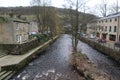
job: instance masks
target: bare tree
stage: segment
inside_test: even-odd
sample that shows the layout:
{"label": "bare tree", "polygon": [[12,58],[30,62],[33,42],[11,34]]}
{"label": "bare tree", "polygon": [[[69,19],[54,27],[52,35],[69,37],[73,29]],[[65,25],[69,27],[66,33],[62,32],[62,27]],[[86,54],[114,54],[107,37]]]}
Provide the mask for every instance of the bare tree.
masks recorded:
{"label": "bare tree", "polygon": [[32,0],[31,3],[31,5],[35,7],[34,11],[39,25],[39,32],[44,33],[46,28],[46,6],[49,6],[51,2],[51,0]]}
{"label": "bare tree", "polygon": [[55,36],[57,33],[57,29],[59,28],[57,28],[59,24],[59,20],[57,14],[58,14],[55,8],[51,7],[50,6],[47,10],[46,16],[47,18],[46,19],[47,25],[45,25],[49,28],[46,28],[50,31],[51,35],[51,36]]}
{"label": "bare tree", "polygon": [[78,32],[80,26],[79,19],[79,11],[83,5],[85,1],[81,0],[67,0],[67,3],[70,3],[65,6],[70,7],[68,8],[70,12],[69,13],[69,18],[70,16],[69,20],[70,18],[70,23],[72,27],[72,44],[74,52],[77,52],[77,48],[78,42],[79,41],[78,38],[79,35]]}
{"label": "bare tree", "polygon": [[32,4],[33,2],[35,6],[36,5],[38,8],[37,7],[35,15],[37,15],[37,18],[40,25],[39,24],[39,29],[40,29],[42,33],[51,33],[51,37],[55,36],[57,33],[57,32],[59,21],[57,14],[58,14],[55,8],[51,7],[49,7],[50,3],[51,3],[50,0],[33,0]]}
{"label": "bare tree", "polygon": [[98,9],[101,15],[104,17],[106,16],[108,11],[108,7],[107,2],[109,1],[105,0],[101,0],[101,4],[99,6],[98,4]]}
{"label": "bare tree", "polygon": [[110,13],[118,13],[119,11],[119,4],[118,0],[114,0],[116,1],[110,6]]}

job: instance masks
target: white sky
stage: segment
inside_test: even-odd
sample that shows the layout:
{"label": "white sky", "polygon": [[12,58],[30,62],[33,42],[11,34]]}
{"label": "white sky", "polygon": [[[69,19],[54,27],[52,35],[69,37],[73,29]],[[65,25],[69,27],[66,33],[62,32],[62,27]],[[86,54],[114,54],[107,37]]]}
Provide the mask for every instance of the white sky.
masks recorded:
{"label": "white sky", "polygon": [[0,7],[5,7],[18,6],[29,6],[30,4],[30,0],[0,0]]}
{"label": "white sky", "polygon": [[[30,1],[32,0],[0,0],[0,7],[5,7],[18,6],[30,6]],[[57,7],[62,7],[62,6],[64,2],[64,0],[52,0],[52,5],[56,6]]]}
{"label": "white sky", "polygon": [[[30,1],[32,0],[0,0],[0,7],[5,7],[18,6],[30,6]],[[96,7],[95,8],[96,5],[101,3],[101,0],[86,0],[88,1],[87,4],[88,10],[85,10],[90,13],[95,13],[95,11],[94,11]],[[52,5],[56,7],[63,7],[64,1],[66,0],[52,0]],[[117,0],[107,0],[109,4],[110,4],[116,1]],[[118,0],[119,2],[120,4],[120,0]]]}
{"label": "white sky", "polygon": [[[0,0],[0,7],[4,7],[15,6],[29,6],[30,5],[30,1],[32,0]],[[57,7],[62,7],[62,6],[64,2],[64,0],[52,0],[52,4]],[[88,6],[93,6],[99,3],[101,1],[99,0],[88,0]],[[108,0],[112,2],[112,1],[116,1],[114,0]],[[119,0],[119,1],[120,1],[120,0]]]}

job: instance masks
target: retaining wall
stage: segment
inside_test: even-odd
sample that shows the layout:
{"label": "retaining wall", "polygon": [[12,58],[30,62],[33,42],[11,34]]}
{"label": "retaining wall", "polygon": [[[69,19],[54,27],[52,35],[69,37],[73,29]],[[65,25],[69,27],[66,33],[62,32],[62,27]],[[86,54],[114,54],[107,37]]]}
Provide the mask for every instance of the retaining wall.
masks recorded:
{"label": "retaining wall", "polygon": [[18,55],[19,53],[19,55],[23,54],[29,50],[33,49],[34,48],[40,44],[37,39],[33,40],[32,40],[28,42],[21,44],[0,44],[0,47],[4,50],[5,50],[7,54],[14,54]]}
{"label": "retaining wall", "polygon": [[107,55],[111,58],[115,60],[120,63],[120,51],[117,51],[113,49],[100,44],[101,43],[98,43],[96,42],[83,37],[80,37],[79,39],[84,42],[88,44],[94,48],[95,49]]}

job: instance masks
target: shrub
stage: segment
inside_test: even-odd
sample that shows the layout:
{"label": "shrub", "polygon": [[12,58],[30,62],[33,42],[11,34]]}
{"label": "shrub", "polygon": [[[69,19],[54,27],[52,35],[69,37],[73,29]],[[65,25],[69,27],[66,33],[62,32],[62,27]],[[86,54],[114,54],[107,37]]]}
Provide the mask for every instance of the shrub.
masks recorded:
{"label": "shrub", "polygon": [[8,19],[3,17],[0,17],[0,22],[1,24],[4,23],[8,22]]}

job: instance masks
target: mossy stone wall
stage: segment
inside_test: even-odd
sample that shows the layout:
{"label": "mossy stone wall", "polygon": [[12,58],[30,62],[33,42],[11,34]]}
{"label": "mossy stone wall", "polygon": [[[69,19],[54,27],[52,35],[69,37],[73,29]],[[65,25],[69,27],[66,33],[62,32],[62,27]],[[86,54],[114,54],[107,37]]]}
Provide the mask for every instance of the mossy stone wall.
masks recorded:
{"label": "mossy stone wall", "polygon": [[7,54],[12,54],[19,55],[23,54],[28,51],[36,47],[40,44],[37,39],[35,40],[34,40],[21,44],[0,44],[0,46],[3,50],[7,51]]}

